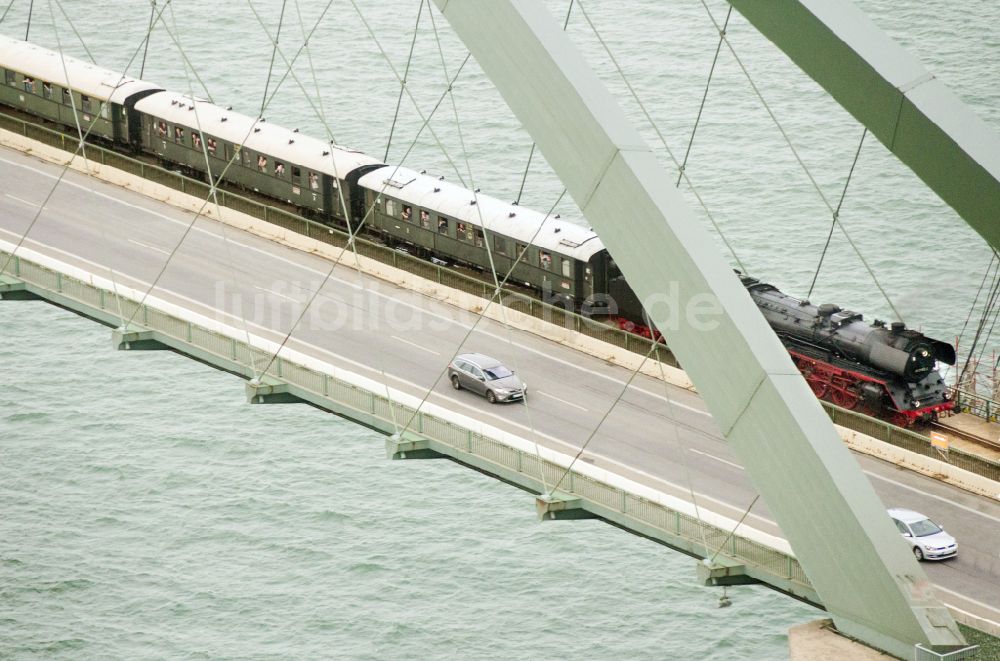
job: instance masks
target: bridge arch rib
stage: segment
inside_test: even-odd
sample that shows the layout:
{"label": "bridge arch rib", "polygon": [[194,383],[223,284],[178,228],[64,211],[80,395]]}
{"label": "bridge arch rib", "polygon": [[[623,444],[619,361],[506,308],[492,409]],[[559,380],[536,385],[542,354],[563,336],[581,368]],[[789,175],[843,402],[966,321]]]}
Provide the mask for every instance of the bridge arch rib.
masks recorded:
{"label": "bridge arch rib", "polygon": [[780,344],[704,230],[625,115],[547,11],[536,0],[434,0],[529,133],[612,254],[641,300],[647,300],[671,282],[680,286],[680,311],[715,306],[710,323],[702,324],[661,309],[650,315],[679,357],[792,546],[840,631],[900,657],[910,658],[916,644],[947,650],[965,642],[950,615],[934,596],[928,580],[899,537],[872,488]]}

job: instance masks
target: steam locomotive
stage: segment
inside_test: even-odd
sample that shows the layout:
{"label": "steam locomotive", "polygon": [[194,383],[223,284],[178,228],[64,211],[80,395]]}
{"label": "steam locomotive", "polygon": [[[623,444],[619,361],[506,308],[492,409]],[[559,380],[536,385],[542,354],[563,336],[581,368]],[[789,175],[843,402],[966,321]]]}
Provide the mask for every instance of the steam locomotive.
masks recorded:
{"label": "steam locomotive", "polygon": [[936,368],[936,362],[954,365],[956,361],[955,348],[947,343],[929,338],[899,322],[889,324],[877,319],[868,325],[860,314],[829,303],[818,305],[784,294],[775,287],[750,276],[737,273],[767,321],[786,347],[816,396],[848,409],[861,409],[870,413],[890,417],[895,424],[908,427],[918,420],[928,420],[954,407],[947,387]]}
{"label": "steam locomotive", "polygon": [[[582,222],[554,217],[465,189],[423,172],[386,164],[364,154],[201,100],[0,35],[0,105],[70,128],[89,127],[89,136],[126,152],[147,154],[194,177],[225,176],[225,183],[293,205],[303,213],[334,225],[363,224],[382,241],[428,258],[511,274],[510,280],[542,294],[549,302],[611,316],[613,300],[630,329],[641,328],[642,307],[598,236]],[[750,294],[787,348],[816,395],[846,408],[859,409],[908,425],[954,407],[934,362],[955,363],[954,348],[897,324],[864,323],[861,315],[828,304],[816,306],[781,293],[772,286],[740,274]]]}

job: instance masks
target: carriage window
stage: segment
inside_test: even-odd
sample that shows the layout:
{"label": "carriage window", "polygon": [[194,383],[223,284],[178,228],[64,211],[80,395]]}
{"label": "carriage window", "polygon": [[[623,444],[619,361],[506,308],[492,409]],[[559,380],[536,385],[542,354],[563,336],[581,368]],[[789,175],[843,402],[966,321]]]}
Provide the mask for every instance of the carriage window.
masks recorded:
{"label": "carriage window", "polygon": [[267,173],[267,158],[263,154],[259,154],[257,160],[257,167],[260,172]]}
{"label": "carriage window", "polygon": [[482,230],[478,229],[475,229],[475,245],[480,248],[484,247],[484,236]]}
{"label": "carriage window", "polygon": [[309,172],[308,175],[309,185],[312,190],[319,190],[319,182],[318,175],[313,172]]}
{"label": "carriage window", "polygon": [[449,230],[449,221],[447,218],[439,216],[437,223],[438,232],[442,234],[448,234]]}
{"label": "carriage window", "polygon": [[91,112],[91,100],[89,96],[83,95],[81,97],[81,104],[83,112]]}
{"label": "carriage window", "polygon": [[421,226],[426,229],[430,229],[430,217],[429,213],[425,210],[421,210],[420,212]]}
{"label": "carriage window", "polygon": [[32,78],[25,76],[23,79],[23,87],[25,91],[30,93],[34,93],[34,81]]}
{"label": "carriage window", "polygon": [[402,219],[406,221],[411,221],[412,217],[412,209],[410,205],[403,205],[401,215]]}
{"label": "carriage window", "polygon": [[201,138],[200,133],[196,131],[192,131],[192,138],[193,148],[201,150],[202,142]]}
{"label": "carriage window", "polygon": [[156,126],[157,134],[162,138],[166,138],[167,134],[167,124],[163,121],[159,121]]}
{"label": "carriage window", "polygon": [[566,258],[562,258],[561,264],[563,277],[570,278],[572,273],[571,268],[572,268],[572,264],[571,260]]}
{"label": "carriage window", "polygon": [[471,241],[473,236],[472,231],[472,227],[464,223],[459,222],[457,225],[456,234],[459,239],[465,241]]}
{"label": "carriage window", "polygon": [[68,106],[72,105],[72,99],[70,90],[66,88],[62,88],[62,103]]}
{"label": "carriage window", "polygon": [[174,126],[174,138],[176,142],[183,142],[184,138],[184,129],[179,126]]}
{"label": "carriage window", "polygon": [[527,261],[527,245],[517,242],[515,245],[515,257],[521,261]]}
{"label": "carriage window", "polygon": [[216,155],[217,151],[217,141],[213,138],[207,138],[207,149],[208,153],[212,155]]}
{"label": "carriage window", "polygon": [[387,199],[385,203],[385,211],[386,215],[391,216],[395,216],[395,202],[391,199]]}
{"label": "carriage window", "polygon": [[51,100],[53,95],[53,87],[51,83],[43,81],[42,86],[43,98]]}
{"label": "carriage window", "polygon": [[291,175],[293,179],[298,180],[301,176],[301,169],[297,166],[292,165],[292,170],[292,175]]}
{"label": "carriage window", "polygon": [[550,253],[545,251],[539,250],[539,262],[541,267],[546,270],[551,270],[552,264],[552,257]]}
{"label": "carriage window", "polygon": [[275,172],[274,170],[276,176],[283,176],[285,172],[285,165],[281,162],[275,160]]}
{"label": "carriage window", "polygon": [[15,72],[10,70],[5,70],[5,77],[6,83],[12,86],[16,86],[16,79]]}
{"label": "carriage window", "polygon": [[506,255],[506,239],[503,237],[494,234],[494,246],[495,252],[502,255]]}

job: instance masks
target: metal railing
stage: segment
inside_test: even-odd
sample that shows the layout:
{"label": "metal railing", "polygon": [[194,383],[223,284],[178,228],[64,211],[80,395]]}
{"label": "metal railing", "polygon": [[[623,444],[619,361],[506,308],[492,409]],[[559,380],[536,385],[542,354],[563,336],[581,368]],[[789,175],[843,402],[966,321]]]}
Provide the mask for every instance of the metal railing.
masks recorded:
{"label": "metal railing", "polygon": [[[968,453],[953,449],[943,456],[930,446],[930,438],[870,417],[820,401],[835,423],[899,447],[940,459],[993,480],[1000,481],[1000,464]],[[501,299],[506,307],[641,355],[651,353],[653,341],[544,302],[521,292],[501,290]],[[355,239],[359,254],[454,289],[488,300],[494,297],[494,285],[360,237]],[[347,247],[348,234],[341,230],[224,190],[219,189],[218,200],[221,205],[338,248]],[[96,145],[87,145],[88,159],[204,199],[208,198],[211,188],[205,183],[123,155]],[[0,127],[68,152],[76,152],[78,140],[69,135],[0,113]],[[676,357],[661,341],[651,357],[669,365],[679,367]],[[996,416],[998,412],[987,404],[986,413]]]}
{"label": "metal railing", "polygon": [[976,393],[954,387],[951,389],[955,403],[955,410],[959,412],[969,413],[990,422],[1000,422],[1000,402],[995,401]]}
{"label": "metal railing", "polygon": [[[578,497],[589,504],[587,509],[630,529],[706,558],[721,548],[720,554],[744,565],[752,576],[818,604],[818,599],[798,561],[788,554],[704,522],[692,516],[565,467],[422,410],[415,409],[341,379],[280,357],[275,361],[272,374],[298,390],[297,396],[390,434],[395,431],[393,421],[413,418],[412,431],[451,449],[448,454],[457,458],[475,457],[479,465],[487,464],[490,472],[539,494],[538,486],[560,483],[560,492]],[[17,279],[32,286],[32,293],[112,324],[121,317],[133,317],[137,325],[157,333],[157,340],[176,350],[220,368],[250,378],[268,362],[268,352],[237,339],[129,299],[15,255],[12,272]],[[0,252],[0,258],[5,260],[9,253]]]}

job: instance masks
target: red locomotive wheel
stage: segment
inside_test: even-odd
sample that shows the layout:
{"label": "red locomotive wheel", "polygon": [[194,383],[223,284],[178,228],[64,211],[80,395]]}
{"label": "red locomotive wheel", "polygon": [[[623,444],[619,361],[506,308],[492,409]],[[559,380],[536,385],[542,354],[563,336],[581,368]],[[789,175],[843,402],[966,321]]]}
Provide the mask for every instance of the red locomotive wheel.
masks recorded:
{"label": "red locomotive wheel", "polygon": [[836,405],[849,410],[854,409],[860,400],[860,395],[845,389],[835,388],[832,392],[831,397],[831,401]]}
{"label": "red locomotive wheel", "polygon": [[812,376],[807,379],[810,387],[815,396],[820,399],[824,399],[829,391],[829,383],[816,376]]}

